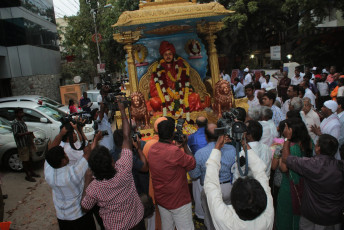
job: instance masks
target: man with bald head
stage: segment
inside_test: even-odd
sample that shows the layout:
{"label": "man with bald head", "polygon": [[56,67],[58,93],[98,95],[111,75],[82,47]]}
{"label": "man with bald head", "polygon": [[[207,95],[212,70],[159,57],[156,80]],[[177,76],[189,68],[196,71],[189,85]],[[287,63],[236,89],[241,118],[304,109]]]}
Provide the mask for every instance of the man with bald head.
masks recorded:
{"label": "man with bald head", "polygon": [[[215,130],[218,125],[210,123],[205,128],[205,134],[208,144],[204,147],[198,150],[195,154],[196,164],[196,168],[188,172],[191,178],[195,179],[200,178],[201,187],[204,185],[204,180],[206,172],[206,162],[210,155],[212,150],[215,146],[218,137],[215,134]],[[226,204],[230,202],[230,193],[232,186],[232,181],[233,175],[231,171],[231,167],[235,162],[236,149],[230,144],[225,144],[221,150],[222,154],[221,159],[221,168],[219,174],[219,178],[221,186],[223,200]],[[209,229],[215,229],[213,224],[206,200],[206,198],[203,191],[202,193],[201,199],[204,212],[204,222],[208,230]]]}
{"label": "man with bald head", "polygon": [[[188,138],[188,145],[194,155],[200,149],[206,146],[207,142],[205,134],[205,129],[207,125],[208,121],[206,117],[201,116],[196,119],[196,122],[198,129],[195,133],[191,134]],[[193,196],[195,203],[195,214],[198,219],[204,219],[204,213],[201,202],[201,192],[203,189],[200,183],[200,179],[195,179],[197,180],[193,180],[192,184]]]}

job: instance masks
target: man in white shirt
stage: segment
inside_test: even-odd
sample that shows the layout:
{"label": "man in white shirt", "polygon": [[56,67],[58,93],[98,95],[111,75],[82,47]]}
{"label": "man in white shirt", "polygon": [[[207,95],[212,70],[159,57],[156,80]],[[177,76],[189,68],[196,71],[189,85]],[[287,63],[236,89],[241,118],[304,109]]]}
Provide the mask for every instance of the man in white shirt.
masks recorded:
{"label": "man in white shirt", "polygon": [[[338,108],[338,106],[337,102],[332,100],[327,100],[329,101],[326,101],[321,109],[322,115],[323,113],[324,118],[320,125],[320,127],[318,126],[311,126],[311,131],[317,135],[317,139],[321,134],[327,134],[331,135],[337,139],[338,140],[340,136],[341,126],[338,116],[336,112]],[[336,158],[339,159],[339,153],[337,153]]]}
{"label": "man in white shirt", "polygon": [[105,135],[102,139],[99,144],[105,146],[110,152],[114,147],[114,145],[112,128],[107,115],[108,111],[109,111],[107,105],[103,103],[101,103],[100,108],[100,110],[97,117],[98,126],[98,130],[101,131],[107,131],[107,135]]}
{"label": "man in white shirt", "polygon": [[303,81],[300,83],[300,87],[303,87],[305,90],[305,94],[303,98],[307,97],[308,98],[311,100],[311,103],[314,109],[315,108],[316,110],[316,106],[315,101],[316,97],[313,93],[309,88],[309,82],[305,81]]}
{"label": "man in white shirt", "polygon": [[297,97],[298,97],[298,92],[299,94],[298,87],[299,86],[294,85],[290,85],[287,90],[287,95],[289,99],[284,102],[282,107],[281,109],[283,114],[286,115],[286,114],[289,110],[290,102],[292,98]]}
{"label": "man in white shirt", "polygon": [[245,96],[244,87],[240,82],[239,78],[235,78],[234,81],[234,87],[233,87],[235,95],[235,98],[241,98]]}
{"label": "man in white shirt", "polygon": [[[45,179],[53,191],[53,200],[60,229],[80,229],[95,230],[96,228],[92,213],[93,212],[83,213],[80,203],[84,187],[84,176],[88,167],[88,160],[91,150],[90,146],[86,146],[83,150],[84,152],[83,156],[74,164],[69,164],[69,159],[61,146],[59,146],[63,136],[67,134],[67,130],[64,126],[55,138],[53,142],[49,147],[46,157],[44,168]],[[101,132],[95,136],[92,146],[94,148],[101,137]]]}
{"label": "man in white shirt", "polygon": [[259,82],[261,85],[266,82],[265,75],[265,71],[261,71],[260,74]]}
{"label": "man in white shirt", "polygon": [[246,124],[247,128],[246,137],[248,144],[251,148],[257,155],[265,164],[266,165],[266,169],[265,171],[268,178],[270,179],[270,175],[272,158],[272,153],[270,149],[266,144],[258,142],[261,140],[261,139],[263,131],[263,127],[262,126],[259,122],[251,120],[249,120]]}
{"label": "man in white shirt", "polygon": [[245,229],[249,230],[253,229],[258,230],[270,230],[273,228],[274,214],[273,202],[269,185],[269,180],[265,173],[266,165],[255,153],[251,148],[244,143],[248,150],[248,167],[252,177],[239,178],[233,185],[231,193],[231,205],[227,205],[222,201],[221,189],[218,175],[220,168],[221,152],[220,150],[224,144],[224,137],[220,136],[206,164],[207,168],[205,177],[204,188],[215,229],[221,229],[240,230]]}
{"label": "man in white shirt", "polygon": [[274,86],[272,82],[270,82],[270,76],[268,73],[265,77],[266,82],[265,80],[265,82],[261,84],[261,86],[262,90],[263,88],[267,90],[270,88],[273,88]]}
{"label": "man in white shirt", "polygon": [[251,84],[245,86],[245,92],[246,96],[248,99],[247,104],[248,102],[249,107],[260,106],[258,98],[255,96],[254,91],[254,86]]}
{"label": "man in white shirt", "polygon": [[298,85],[302,82],[303,78],[303,77],[300,76],[300,70],[297,68],[295,68],[295,76],[291,78],[291,85]]}
{"label": "man in white shirt", "polygon": [[276,126],[273,120],[272,121],[273,113],[273,112],[269,107],[265,106],[261,106],[261,118],[259,122],[262,126],[263,127],[263,131],[262,136],[259,142],[268,146],[271,146],[272,143],[274,138],[278,137],[278,134]]}
{"label": "man in white shirt", "polygon": [[231,82],[230,76],[226,73],[225,73],[222,78],[224,79],[222,80],[227,80],[225,81]]}
{"label": "man in white shirt", "polygon": [[249,70],[250,69],[246,68],[244,70],[244,77],[245,75],[243,83],[244,87],[245,86],[251,83],[252,81],[252,76],[249,72]]}
{"label": "man in white shirt", "polygon": [[303,108],[301,112],[301,116],[308,130],[308,132],[313,141],[313,143],[316,143],[317,137],[317,136],[311,129],[312,126],[320,126],[320,119],[318,114],[312,109],[312,105],[310,100],[308,97],[304,97],[303,100]]}

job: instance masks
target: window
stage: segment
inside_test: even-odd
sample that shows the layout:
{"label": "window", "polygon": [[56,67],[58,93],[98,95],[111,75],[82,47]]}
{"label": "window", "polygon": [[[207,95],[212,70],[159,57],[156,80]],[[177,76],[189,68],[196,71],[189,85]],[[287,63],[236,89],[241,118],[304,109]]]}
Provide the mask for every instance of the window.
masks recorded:
{"label": "window", "polygon": [[24,109],[23,112],[24,110],[24,115],[23,120],[26,122],[40,122],[40,118],[43,118],[44,116],[37,112],[33,110],[29,109]]}
{"label": "window", "polygon": [[50,117],[56,121],[60,121],[61,118],[65,116],[66,115],[62,112],[51,107],[45,106],[44,106],[37,107],[38,110],[44,114],[45,114]]}
{"label": "window", "polygon": [[14,108],[0,108],[0,117],[2,117],[10,121],[13,121],[15,118]]}

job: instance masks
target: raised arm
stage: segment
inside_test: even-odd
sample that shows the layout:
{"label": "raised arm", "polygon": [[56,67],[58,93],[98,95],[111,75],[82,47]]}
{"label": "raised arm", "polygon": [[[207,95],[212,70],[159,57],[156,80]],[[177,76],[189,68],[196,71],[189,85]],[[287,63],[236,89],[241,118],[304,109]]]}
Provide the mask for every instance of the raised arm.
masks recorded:
{"label": "raised arm", "polygon": [[118,101],[118,105],[121,115],[122,122],[123,136],[123,141],[122,148],[132,149],[132,145],[130,136],[130,132],[131,132],[129,123],[125,112],[124,104],[124,99],[122,96]]}
{"label": "raised arm", "polygon": [[48,150],[49,150],[54,147],[57,146],[59,146],[62,140],[63,136],[67,134],[68,130],[64,127],[60,130],[60,132],[55,138],[52,143],[51,142],[48,146]]}

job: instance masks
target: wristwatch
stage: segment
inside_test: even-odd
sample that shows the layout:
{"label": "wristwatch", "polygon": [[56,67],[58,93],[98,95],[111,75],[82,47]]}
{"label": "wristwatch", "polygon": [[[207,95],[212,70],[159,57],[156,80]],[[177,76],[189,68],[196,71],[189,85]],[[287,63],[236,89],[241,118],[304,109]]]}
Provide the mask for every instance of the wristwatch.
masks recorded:
{"label": "wristwatch", "polygon": [[291,142],[291,140],[287,138],[285,138],[284,141],[286,142],[287,141]]}

